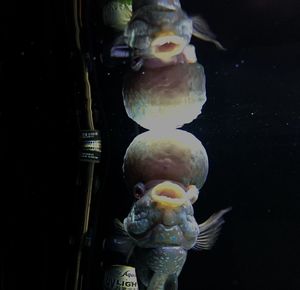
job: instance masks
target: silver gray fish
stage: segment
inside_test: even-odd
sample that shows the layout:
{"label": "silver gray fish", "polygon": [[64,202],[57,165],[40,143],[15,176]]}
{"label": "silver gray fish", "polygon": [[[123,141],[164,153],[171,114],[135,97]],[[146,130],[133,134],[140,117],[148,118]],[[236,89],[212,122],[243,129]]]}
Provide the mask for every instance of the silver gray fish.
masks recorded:
{"label": "silver gray fish", "polygon": [[[198,16],[194,17],[190,17],[183,11],[179,0],[133,0],[132,5],[132,16],[125,29],[122,38],[119,38],[112,50],[112,56],[117,57],[125,57],[124,48],[122,42],[129,46],[133,51],[133,58],[143,59],[152,58],[157,58],[168,63],[173,60],[172,58],[185,52],[185,48],[189,45],[192,35],[200,39],[214,43],[219,49],[224,49],[222,45],[216,40],[216,36],[211,31],[205,20]],[[138,69],[141,65],[139,63]]]}
{"label": "silver gray fish", "polygon": [[198,189],[194,186],[190,186],[186,188],[177,183],[168,181],[161,181],[157,184],[152,184],[146,187],[142,184],[136,184],[136,196],[140,198],[133,206],[129,214],[123,223],[116,221],[119,234],[113,239],[114,243],[114,250],[126,253],[128,257],[132,256],[135,264],[140,289],[154,290],[177,289],[178,277],[186,260],[187,251],[192,248],[197,250],[210,249],[213,245],[224,222],[223,215],[230,210],[229,208],[221,211],[213,215],[206,221],[202,224],[198,225],[194,217],[194,213],[192,205],[198,198]]}

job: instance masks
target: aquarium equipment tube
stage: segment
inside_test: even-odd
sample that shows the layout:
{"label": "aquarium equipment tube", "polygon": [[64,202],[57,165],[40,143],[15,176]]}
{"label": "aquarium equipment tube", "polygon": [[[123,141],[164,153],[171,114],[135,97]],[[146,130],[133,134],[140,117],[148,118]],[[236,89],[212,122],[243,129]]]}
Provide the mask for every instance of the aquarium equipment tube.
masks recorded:
{"label": "aquarium equipment tube", "polygon": [[91,206],[93,191],[93,186],[95,163],[100,163],[101,151],[101,139],[100,132],[95,129],[92,106],[92,96],[90,80],[90,75],[88,67],[89,53],[83,51],[82,44],[83,22],[83,4],[82,0],[73,0],[73,7],[76,45],[80,56],[81,67],[83,83],[84,111],[83,109],[84,128],[80,128],[80,152],[79,157],[80,161],[85,163],[84,170],[85,168],[85,186],[83,193],[85,197],[84,206],[84,213],[82,219],[82,223],[80,235],[80,241],[77,254],[74,279],[74,290],[82,289],[83,278],[82,267],[83,252],[85,247],[89,244],[88,241],[90,240],[89,233]]}

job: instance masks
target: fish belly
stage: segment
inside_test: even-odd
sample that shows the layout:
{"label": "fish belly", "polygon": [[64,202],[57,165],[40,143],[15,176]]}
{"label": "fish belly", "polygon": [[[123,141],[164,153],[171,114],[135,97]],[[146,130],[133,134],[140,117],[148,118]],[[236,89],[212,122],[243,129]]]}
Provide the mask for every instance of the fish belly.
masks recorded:
{"label": "fish belly", "polygon": [[158,247],[160,248],[144,249],[138,249],[136,255],[137,253],[137,262],[136,269],[138,278],[142,284],[146,286],[148,290],[164,290],[166,283],[174,285],[175,286],[167,289],[177,289],[177,278],[179,275],[186,260],[187,251],[180,247]]}

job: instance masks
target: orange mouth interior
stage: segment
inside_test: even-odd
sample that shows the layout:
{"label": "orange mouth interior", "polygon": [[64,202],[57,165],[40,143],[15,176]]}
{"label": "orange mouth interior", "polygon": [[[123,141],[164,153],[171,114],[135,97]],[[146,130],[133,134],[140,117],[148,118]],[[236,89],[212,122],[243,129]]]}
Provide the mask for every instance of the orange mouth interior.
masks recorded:
{"label": "orange mouth interior", "polygon": [[159,34],[153,41],[151,45],[152,46],[152,50],[153,56],[158,58],[162,60],[168,60],[174,56],[180,54],[183,50],[186,45],[187,45],[185,40],[183,38],[173,34]]}
{"label": "orange mouth interior", "polygon": [[176,44],[171,42],[167,42],[169,43],[166,43],[158,47],[157,46],[157,51],[162,53],[165,52],[170,52],[176,49],[179,46]]}
{"label": "orange mouth interior", "polygon": [[168,181],[160,183],[151,190],[151,196],[153,200],[153,201],[157,202],[159,206],[165,207],[169,207],[174,208],[178,207],[182,205],[186,202],[185,193],[185,191],[178,185],[174,183]]}

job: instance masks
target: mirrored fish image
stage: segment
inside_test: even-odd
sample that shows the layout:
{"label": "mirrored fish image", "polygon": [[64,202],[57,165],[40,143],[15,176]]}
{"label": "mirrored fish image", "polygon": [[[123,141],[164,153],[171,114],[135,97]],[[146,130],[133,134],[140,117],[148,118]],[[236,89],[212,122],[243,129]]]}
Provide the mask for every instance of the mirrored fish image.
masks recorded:
{"label": "mirrored fish image", "polygon": [[[190,49],[188,48],[192,35],[200,39],[214,43],[220,49],[224,49],[222,45],[216,40],[216,36],[211,31],[205,20],[199,16],[190,17],[182,10],[180,1],[176,0],[172,1],[160,0],[148,0],[146,1],[132,0],[132,16],[125,26],[123,36],[119,37],[111,53],[113,57],[122,57],[131,55],[133,60],[132,67],[137,70],[143,65],[143,61],[147,59],[158,59],[163,62],[167,63],[171,63],[175,61],[177,55],[184,54],[188,59]],[[126,22],[128,18],[128,9],[122,6],[120,1],[117,9],[118,13],[105,10],[106,15],[119,15],[115,18],[120,20],[114,23],[122,22]],[[131,48],[132,52],[128,52],[124,44]]]}
{"label": "mirrored fish image", "polygon": [[[146,129],[165,128],[178,128],[193,121],[199,115],[206,100],[205,77],[203,67],[198,63],[195,48],[190,42],[192,35],[202,39],[215,43],[217,47],[224,49],[212,33],[204,20],[200,17],[190,17],[182,10],[180,1],[136,1],[131,3],[122,1],[109,1],[104,7],[103,16],[109,26],[108,16],[114,17],[110,21],[116,25],[122,21],[123,33],[117,38],[116,43],[111,50],[112,57],[129,57],[131,61],[131,69],[125,75],[123,83],[123,100],[126,112],[130,118]],[[128,7],[133,8],[130,13]]]}

